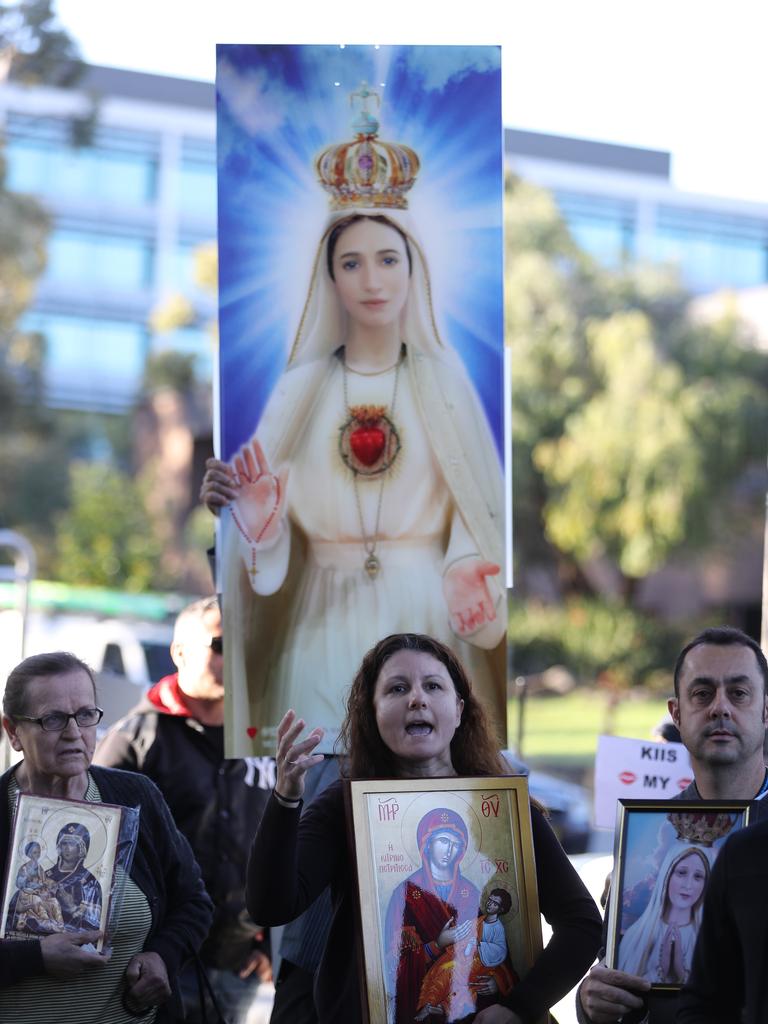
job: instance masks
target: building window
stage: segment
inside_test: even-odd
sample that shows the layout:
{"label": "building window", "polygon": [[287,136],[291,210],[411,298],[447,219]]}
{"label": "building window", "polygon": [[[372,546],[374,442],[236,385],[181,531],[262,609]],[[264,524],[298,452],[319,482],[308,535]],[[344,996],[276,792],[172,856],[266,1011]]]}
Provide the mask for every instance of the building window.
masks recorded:
{"label": "building window", "polygon": [[24,316],[21,327],[25,330],[39,332],[45,340],[44,381],[47,401],[50,405],[69,408],[89,408],[117,411],[123,410],[134,402],[141,388],[148,343],[148,335],[143,325],[131,322],[47,313],[33,312]]}
{"label": "building window", "polygon": [[157,173],[157,139],[151,134],[108,129],[96,130],[90,145],[77,147],[71,144],[69,123],[61,119],[28,117],[16,114],[9,116],[6,155],[8,165],[7,186],[14,191],[35,193],[44,196],[74,198],[138,205],[153,201],[156,195]]}
{"label": "building window", "polygon": [[625,201],[555,190],[554,197],[574,239],[579,246],[601,264],[610,268],[619,268],[634,259],[636,247],[635,234],[635,212],[633,204]]}
{"label": "building window", "polygon": [[152,279],[153,247],[147,239],[62,227],[57,227],[48,239],[48,260],[45,279],[51,283],[67,285],[78,284],[89,287],[104,286],[117,290],[128,291],[149,287]]}
{"label": "building window", "polygon": [[182,148],[182,157],[178,172],[178,185],[179,207],[183,214],[215,220],[217,207],[216,178],[216,157],[214,144],[202,140],[185,139]]}
{"label": "building window", "polygon": [[707,292],[726,287],[740,288],[764,284],[768,279],[768,223],[750,218],[666,206],[659,209],[654,240],[654,256],[657,261],[678,267],[684,284],[695,292]]}
{"label": "building window", "polygon": [[179,207],[182,213],[214,219],[216,215],[217,204],[216,185],[216,170],[215,166],[196,164],[184,161],[179,170]]}
{"label": "building window", "polygon": [[207,295],[206,290],[201,288],[196,279],[196,254],[199,248],[211,240],[207,238],[191,242],[180,241],[172,253],[172,273],[171,286],[192,300]]}

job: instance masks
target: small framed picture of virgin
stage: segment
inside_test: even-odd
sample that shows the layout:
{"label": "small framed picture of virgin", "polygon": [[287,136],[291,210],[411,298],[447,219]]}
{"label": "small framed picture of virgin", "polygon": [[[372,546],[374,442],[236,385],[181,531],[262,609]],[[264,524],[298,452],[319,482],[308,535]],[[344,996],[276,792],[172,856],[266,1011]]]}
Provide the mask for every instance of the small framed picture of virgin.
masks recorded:
{"label": "small framed picture of virgin", "polygon": [[134,809],[100,803],[48,798],[21,794],[16,805],[0,918],[0,938],[24,940],[60,933],[101,932],[95,948],[100,952],[110,953],[113,925],[122,895],[122,886],[117,882],[127,874],[123,863],[130,865],[138,823],[138,812]]}
{"label": "small framed picture of virgin", "polygon": [[359,895],[364,1021],[394,1024],[461,1020],[501,1001],[529,969],[542,947],[527,782],[521,777],[351,782],[350,809]]}
{"label": "small framed picture of virgin", "polygon": [[644,978],[656,989],[677,991],[685,982],[689,974],[707,885],[713,864],[728,836],[748,823],[749,801],[677,801],[619,800],[613,883],[611,888],[606,959],[607,966]]}

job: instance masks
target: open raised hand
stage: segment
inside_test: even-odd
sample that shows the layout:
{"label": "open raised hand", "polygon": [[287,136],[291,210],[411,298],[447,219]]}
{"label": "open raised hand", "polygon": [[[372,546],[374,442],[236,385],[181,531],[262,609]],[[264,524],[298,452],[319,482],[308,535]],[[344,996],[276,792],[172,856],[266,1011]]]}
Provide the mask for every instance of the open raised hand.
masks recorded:
{"label": "open raised hand", "polygon": [[303,739],[299,739],[305,727],[304,720],[296,717],[294,710],[288,710],[279,724],[277,732],[278,739],[276,755],[276,791],[287,800],[298,800],[303,796],[306,772],[313,766],[323,761],[323,755],[311,753],[324,736],[323,728],[315,728]]}
{"label": "open raised hand", "polygon": [[289,468],[283,465],[277,475],[274,474],[259,442],[255,439],[241,449],[233,460],[237,496],[234,502],[237,525],[253,544],[269,543],[278,537],[282,528]]}
{"label": "open raised hand", "polygon": [[459,637],[471,636],[484,626],[496,619],[496,610],[487,582],[487,577],[497,575],[500,571],[500,566],[475,556],[470,556],[459,560],[449,567],[443,578],[443,589],[452,628]]}

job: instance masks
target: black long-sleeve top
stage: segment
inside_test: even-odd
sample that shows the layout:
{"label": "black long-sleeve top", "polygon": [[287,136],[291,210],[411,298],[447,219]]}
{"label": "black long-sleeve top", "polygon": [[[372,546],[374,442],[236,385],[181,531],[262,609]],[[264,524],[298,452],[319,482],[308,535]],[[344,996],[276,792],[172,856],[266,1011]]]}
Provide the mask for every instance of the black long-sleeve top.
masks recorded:
{"label": "black long-sleeve top", "polygon": [[768,895],[768,819],[732,835],[723,846],[714,865],[706,891],[702,922],[697,941],[690,976],[679,997],[677,1019],[680,1024],[768,1024],[768,915],[765,908]]}
{"label": "black long-sleeve top", "polygon": [[[331,885],[333,916],[328,941],[317,973],[315,999],[320,1024],[357,1024],[361,1019],[361,1000],[355,941],[355,889],[346,836],[343,781],[338,781],[320,794],[300,817],[299,809],[284,807],[274,797],[270,800],[253,844],[248,865],[246,897],[250,914],[265,925],[281,925],[299,915],[327,885]],[[577,983],[593,960],[601,939],[601,919],[596,906],[542,814],[532,807],[532,827],[540,910],[553,929],[552,938],[528,973],[503,1002],[526,1022],[534,1022]]]}

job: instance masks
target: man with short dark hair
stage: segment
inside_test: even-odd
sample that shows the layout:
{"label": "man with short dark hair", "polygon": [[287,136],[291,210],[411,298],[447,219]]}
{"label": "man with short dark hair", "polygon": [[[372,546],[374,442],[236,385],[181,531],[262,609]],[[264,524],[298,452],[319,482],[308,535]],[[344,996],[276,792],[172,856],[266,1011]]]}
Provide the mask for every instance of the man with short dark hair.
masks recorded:
{"label": "man with short dark hair", "polygon": [[688,653],[696,647],[704,645],[710,645],[723,647],[744,646],[749,648],[754,653],[763,681],[764,690],[768,696],[768,661],[760,645],[750,636],[737,628],[729,626],[707,627],[695,637],[683,648],[679,654],[674,668],[673,681],[675,697],[679,697],[680,680],[682,672]]}
{"label": "man with short dark hair", "polygon": [[[93,763],[140,772],[150,777],[163,792],[178,827],[189,840],[215,908],[214,922],[201,954],[219,1006],[229,1021],[238,1024],[244,1019],[261,976],[269,967],[262,934],[245,909],[245,869],[252,836],[261,818],[274,781],[274,761],[270,758],[225,759],[223,740],[224,691],[222,679],[222,630],[218,600],[214,596],[191,604],[178,615],[170,652],[178,671],[155,684],[137,707],[111,729],[98,746]],[[182,974],[180,982],[187,1022],[203,1021],[196,975],[190,969]],[[215,1019],[209,1007],[207,1020]]]}
{"label": "man with short dark hair", "polygon": [[[722,799],[757,800],[756,817],[768,817],[768,776],[763,753],[768,707],[768,666],[764,653],[752,638],[730,626],[704,630],[680,651],[674,674],[675,697],[669,700],[669,711],[689,752],[695,781],[679,795],[679,799],[717,800]],[[650,1024],[670,1024],[674,1021],[678,1000],[667,993],[650,992],[650,983],[645,979],[606,967],[602,961],[588,973],[577,994],[577,1015],[581,1024],[613,1024],[620,1020],[627,1024],[644,1021]]]}

